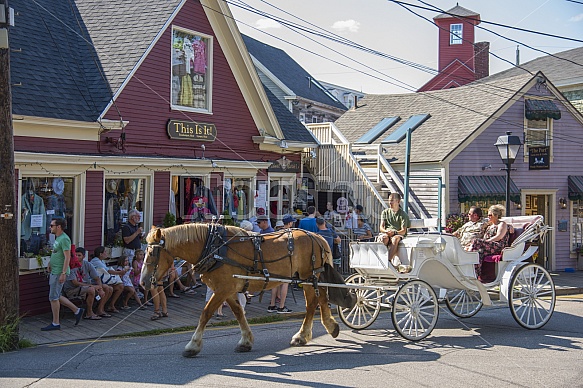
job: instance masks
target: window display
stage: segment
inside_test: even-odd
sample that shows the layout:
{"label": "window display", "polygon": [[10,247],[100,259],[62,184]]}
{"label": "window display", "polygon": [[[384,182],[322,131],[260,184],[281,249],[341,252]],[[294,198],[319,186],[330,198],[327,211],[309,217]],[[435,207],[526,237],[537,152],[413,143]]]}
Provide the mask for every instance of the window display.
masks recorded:
{"label": "window display", "polygon": [[204,221],[218,215],[218,211],[214,196],[211,190],[206,185],[203,176],[193,176],[191,177],[178,177],[172,179],[178,179],[178,192],[175,196],[175,201],[179,216],[177,219],[182,222],[199,222]]}
{"label": "window display", "polygon": [[252,199],[250,195],[251,191],[251,179],[235,178],[226,178],[224,181],[224,208],[227,214],[239,221],[250,218],[249,209],[251,208],[250,203],[252,203]]}
{"label": "window display", "polygon": [[123,242],[121,238],[121,226],[128,221],[128,212],[133,209],[138,210],[141,214],[141,218],[140,222],[143,222],[145,179],[106,179],[105,186],[104,243],[105,246],[123,246]]}
{"label": "window display", "polygon": [[202,36],[196,33],[173,28],[172,53],[172,105],[178,108],[192,108],[205,110],[209,110],[209,101],[210,77],[208,64],[210,56],[210,38]]}
{"label": "window display", "polygon": [[20,256],[33,255],[49,256],[55,235],[51,235],[49,225],[53,219],[61,218],[67,220],[67,227],[64,232],[73,237],[73,201],[74,195],[72,178],[52,177],[53,178],[28,177],[22,179],[22,196],[19,201],[21,218]]}

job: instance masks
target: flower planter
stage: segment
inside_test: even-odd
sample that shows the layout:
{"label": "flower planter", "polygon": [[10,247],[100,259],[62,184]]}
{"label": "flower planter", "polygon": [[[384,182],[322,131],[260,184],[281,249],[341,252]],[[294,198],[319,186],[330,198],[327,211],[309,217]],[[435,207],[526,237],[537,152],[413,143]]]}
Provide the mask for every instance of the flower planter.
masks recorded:
{"label": "flower planter", "polygon": [[41,258],[42,260],[42,266],[39,266],[38,261],[36,257],[32,257],[28,258],[22,257],[19,258],[19,265],[20,269],[25,269],[32,270],[42,268],[46,268],[48,265],[50,260],[50,256],[45,256]]}
{"label": "flower planter", "polygon": [[113,258],[111,259],[118,258],[123,254],[123,247],[119,247],[113,246],[115,247],[105,247],[105,251],[107,255],[108,258]]}

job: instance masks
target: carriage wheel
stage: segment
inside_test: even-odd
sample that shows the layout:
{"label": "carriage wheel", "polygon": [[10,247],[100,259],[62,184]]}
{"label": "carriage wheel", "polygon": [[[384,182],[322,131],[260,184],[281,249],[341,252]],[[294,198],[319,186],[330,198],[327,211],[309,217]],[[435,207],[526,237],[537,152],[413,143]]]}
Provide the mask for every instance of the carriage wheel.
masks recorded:
{"label": "carriage wheel", "polygon": [[[350,328],[358,330],[367,328],[374,322],[379,314],[381,306],[380,304],[382,295],[380,290],[358,289],[350,289],[350,292],[354,292],[357,297],[357,301],[354,307],[350,308],[345,308],[338,305],[338,314],[343,323]],[[366,278],[359,274],[353,274],[346,279],[345,284],[366,285]]]}
{"label": "carriage wheel", "polygon": [[543,327],[550,319],[554,310],[556,298],[554,283],[548,271],[539,265],[531,263],[521,267],[517,271],[513,276],[509,288],[509,306],[515,320],[523,327],[529,329],[537,329]]}
{"label": "carriage wheel", "polygon": [[472,317],[482,308],[483,304],[479,291],[454,289],[448,289],[447,292],[445,301],[448,308],[455,316],[462,318]]}
{"label": "carriage wheel", "polygon": [[413,280],[402,285],[398,290],[395,295],[392,312],[392,321],[395,328],[402,337],[413,341],[417,341],[426,337],[431,333],[437,322],[439,310],[437,297],[434,291],[426,282],[419,280]]}

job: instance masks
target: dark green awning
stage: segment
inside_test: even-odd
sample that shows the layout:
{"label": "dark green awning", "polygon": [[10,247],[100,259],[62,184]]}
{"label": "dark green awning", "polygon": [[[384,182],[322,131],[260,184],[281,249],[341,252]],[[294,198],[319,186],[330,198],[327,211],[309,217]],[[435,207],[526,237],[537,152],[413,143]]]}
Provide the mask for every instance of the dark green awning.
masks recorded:
{"label": "dark green awning", "polygon": [[[458,176],[458,200],[460,203],[465,202],[469,202],[486,201],[490,200],[495,201],[504,201],[506,197],[506,176]],[[520,191],[511,179],[510,186],[510,198],[512,202],[520,203]]]}
{"label": "dark green awning", "polygon": [[579,200],[583,200],[583,176],[568,176],[568,195],[569,199],[574,201]]}
{"label": "dark green awning", "polygon": [[543,120],[547,118],[551,118],[557,120],[561,119],[561,112],[554,102],[550,100],[544,100],[527,99],[525,102],[525,117],[530,120]]}

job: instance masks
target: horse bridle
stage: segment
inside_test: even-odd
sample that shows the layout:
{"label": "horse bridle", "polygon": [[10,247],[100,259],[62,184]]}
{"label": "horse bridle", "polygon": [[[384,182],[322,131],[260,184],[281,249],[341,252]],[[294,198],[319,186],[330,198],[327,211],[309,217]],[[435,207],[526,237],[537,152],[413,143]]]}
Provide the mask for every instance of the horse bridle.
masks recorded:
{"label": "horse bridle", "polygon": [[148,246],[152,248],[152,255],[155,259],[154,264],[153,262],[154,268],[150,280],[151,284],[158,286],[155,276],[156,273],[159,265],[160,255],[161,250],[166,249],[165,246],[165,241],[164,239],[160,239],[160,241],[155,243],[148,243]]}

